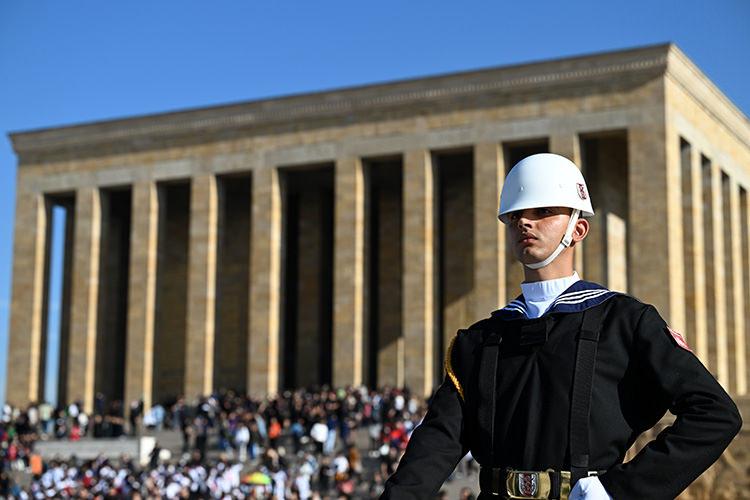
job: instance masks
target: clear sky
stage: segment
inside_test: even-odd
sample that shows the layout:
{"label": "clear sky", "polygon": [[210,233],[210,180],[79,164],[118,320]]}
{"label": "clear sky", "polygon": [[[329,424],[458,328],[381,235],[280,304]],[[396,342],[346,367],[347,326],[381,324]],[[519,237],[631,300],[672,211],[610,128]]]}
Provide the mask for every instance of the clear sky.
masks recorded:
{"label": "clear sky", "polygon": [[[281,2],[165,0],[87,1],[1,0],[0,9],[0,370],[5,371],[8,337],[16,163],[7,132],[254,99],[273,96],[574,55],[674,41],[747,116],[750,111],[750,0],[718,0],[711,2],[693,0],[563,1],[382,1],[369,3],[348,1],[293,1]],[[0,400],[4,400],[4,376],[0,377]],[[55,310],[49,323],[56,328]],[[60,279],[53,269],[53,286]]]}

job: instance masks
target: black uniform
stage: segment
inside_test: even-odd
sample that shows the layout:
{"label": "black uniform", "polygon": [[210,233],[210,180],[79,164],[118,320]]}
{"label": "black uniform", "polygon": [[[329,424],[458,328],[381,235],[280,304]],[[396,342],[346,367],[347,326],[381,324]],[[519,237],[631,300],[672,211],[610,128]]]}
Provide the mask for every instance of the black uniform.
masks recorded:
{"label": "black uniform", "polygon": [[[589,425],[590,471],[601,471],[599,479],[613,499],[674,498],[718,458],[741,428],[741,419],[735,404],[693,353],[666,324],[654,307],[591,282],[578,281],[561,294],[541,318],[528,319],[523,295],[455,337],[446,357],[446,377],[431,401],[426,417],[414,432],[397,471],[387,481],[383,498],[431,498],[464,454],[470,450],[481,466],[522,470],[570,470],[569,445],[570,404],[578,335],[585,310],[599,307],[602,319],[593,379]],[[501,337],[494,390],[495,405],[493,430],[481,408],[487,406],[486,373],[479,379],[480,361],[488,339]],[[668,409],[677,419],[631,461],[623,464],[624,455],[639,435],[656,424]]]}

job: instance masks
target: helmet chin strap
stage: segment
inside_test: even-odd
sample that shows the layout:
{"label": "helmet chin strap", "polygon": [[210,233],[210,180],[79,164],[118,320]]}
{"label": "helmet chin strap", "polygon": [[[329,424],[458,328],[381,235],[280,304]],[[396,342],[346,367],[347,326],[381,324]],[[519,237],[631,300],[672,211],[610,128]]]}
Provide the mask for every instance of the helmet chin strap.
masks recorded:
{"label": "helmet chin strap", "polygon": [[572,213],[565,233],[559,245],[547,258],[540,262],[528,264],[524,264],[527,268],[535,270],[545,267],[551,263],[564,249],[569,247],[572,242],[572,234],[581,211],[575,208]]}

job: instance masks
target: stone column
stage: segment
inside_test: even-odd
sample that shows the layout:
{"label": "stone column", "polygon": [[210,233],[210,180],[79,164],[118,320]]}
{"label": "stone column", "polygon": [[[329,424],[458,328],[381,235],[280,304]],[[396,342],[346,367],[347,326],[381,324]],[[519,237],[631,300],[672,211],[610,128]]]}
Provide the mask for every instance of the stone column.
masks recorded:
{"label": "stone column", "polygon": [[278,169],[269,167],[254,171],[252,186],[252,220],[250,318],[250,344],[248,364],[248,389],[251,395],[258,397],[277,392],[279,383],[280,278],[281,260],[281,189]]}
{"label": "stone column", "polygon": [[217,246],[218,203],[217,182],[215,176],[210,174],[194,177],[191,182],[190,223],[188,262],[188,281],[185,377],[185,395],[190,398],[208,394],[213,390],[213,369],[214,353]]}
{"label": "stone column", "polygon": [[432,160],[430,152],[425,149],[406,152],[404,163],[403,198],[404,207],[403,254],[403,300],[405,384],[416,394],[428,395],[433,388],[434,296],[434,192]]}
{"label": "stone column", "polygon": [[723,212],[723,201],[721,169],[713,160],[710,165],[711,221],[713,248],[712,256],[713,284],[713,292],[714,317],[711,326],[715,340],[716,350],[715,367],[711,367],[719,382],[728,390],[729,384],[729,375],[727,341],[726,279],[724,240],[724,233],[729,226],[725,227]]}
{"label": "stone column", "polygon": [[17,190],[12,275],[12,296],[10,316],[9,346],[7,363],[6,402],[19,407],[43,397],[44,381],[39,378],[46,359],[42,341],[44,329],[46,293],[45,289],[49,215],[43,194],[23,191],[19,182]]}
{"label": "stone column", "polygon": [[361,385],[363,378],[364,282],[364,253],[365,219],[364,180],[361,160],[357,158],[347,158],[336,161],[335,174],[334,270],[334,281],[333,382],[335,386]]}
{"label": "stone column", "polygon": [[606,245],[607,251],[606,255],[607,287],[612,290],[626,292],[628,288],[627,281],[627,260],[626,256],[627,234],[627,228],[625,220],[613,213],[609,211],[606,215],[606,221],[604,229],[606,233]]}
{"label": "stone column", "polygon": [[703,181],[701,155],[696,151],[691,150],[690,167],[690,183],[691,189],[690,218],[693,254],[691,259],[693,264],[692,269],[686,269],[686,273],[692,273],[694,286],[692,292],[693,300],[687,306],[693,310],[691,316],[695,318],[693,328],[695,339],[687,338],[688,343],[694,343],[696,355],[708,366],[709,361],[708,346],[708,333],[706,291],[706,261],[703,198]]}
{"label": "stone column", "polygon": [[82,400],[85,412],[93,412],[95,382],[95,372],[100,255],[101,239],[101,196],[97,187],[79,189],[76,194],[75,215],[75,227],[72,288],[70,342],[68,369],[67,394],[70,400]]}
{"label": "stone column", "polygon": [[475,145],[474,151],[474,259],[474,302],[471,314],[475,321],[488,316],[490,312],[506,304],[505,290],[505,226],[497,218],[500,194],[504,180],[504,167],[503,150],[498,143],[483,143]]}
{"label": "stone column", "polygon": [[660,313],[671,326],[679,331],[684,331],[684,282],[682,232],[682,208],[679,154],[679,135],[667,131],[663,123],[635,126],[628,130],[628,155],[629,161],[628,178],[629,198],[628,203],[629,223],[634,229],[630,234],[628,240],[629,261],[631,268],[629,288],[632,294],[644,301],[655,305]]}
{"label": "stone column", "polygon": [[[580,141],[578,135],[574,132],[556,132],[549,136],[549,146],[550,152],[564,156],[569,159],[577,165],[579,169],[583,169]],[[581,278],[586,279],[584,275],[584,241],[577,245],[575,251],[575,268]]]}
{"label": "stone column", "polygon": [[153,374],[155,303],[156,295],[159,206],[158,189],[154,181],[137,182],[133,187],[128,296],[128,320],[125,386],[125,406],[134,400],[142,399],[145,409],[151,408],[153,391]]}
{"label": "stone column", "polygon": [[743,257],[742,253],[740,195],[739,187],[735,179],[730,179],[730,225],[732,246],[731,250],[731,266],[733,278],[733,321],[734,331],[728,333],[734,337],[734,352],[729,353],[729,362],[734,364],[736,378],[734,395],[745,395],[747,391],[747,360],[745,356],[746,348],[745,331],[744,290],[742,261]]}

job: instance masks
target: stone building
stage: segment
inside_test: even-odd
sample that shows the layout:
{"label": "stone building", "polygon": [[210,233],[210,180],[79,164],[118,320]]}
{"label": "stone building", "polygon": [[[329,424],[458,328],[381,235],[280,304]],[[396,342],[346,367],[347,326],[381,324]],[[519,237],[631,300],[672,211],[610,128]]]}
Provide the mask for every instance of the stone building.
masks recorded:
{"label": "stone building", "polygon": [[497,200],[507,168],[529,153],[552,151],[569,157],[585,170],[597,215],[576,265],[580,275],[654,304],[673,327],[683,332],[697,354],[733,396],[746,402],[750,289],[750,122],[677,47],[662,45],[631,50],[256,101],[230,105],[11,134],[19,158],[7,388],[7,401],[20,405],[44,395],[52,207],[66,210],[58,395],[61,401],[81,399],[90,410],[96,393],[128,401],[142,397],[147,405],[183,394],[193,397],[224,386],[259,395],[309,383],[404,385],[427,395],[441,376],[443,351],[456,329],[484,316],[518,294],[523,269],[509,257],[502,225],[496,219]]}

